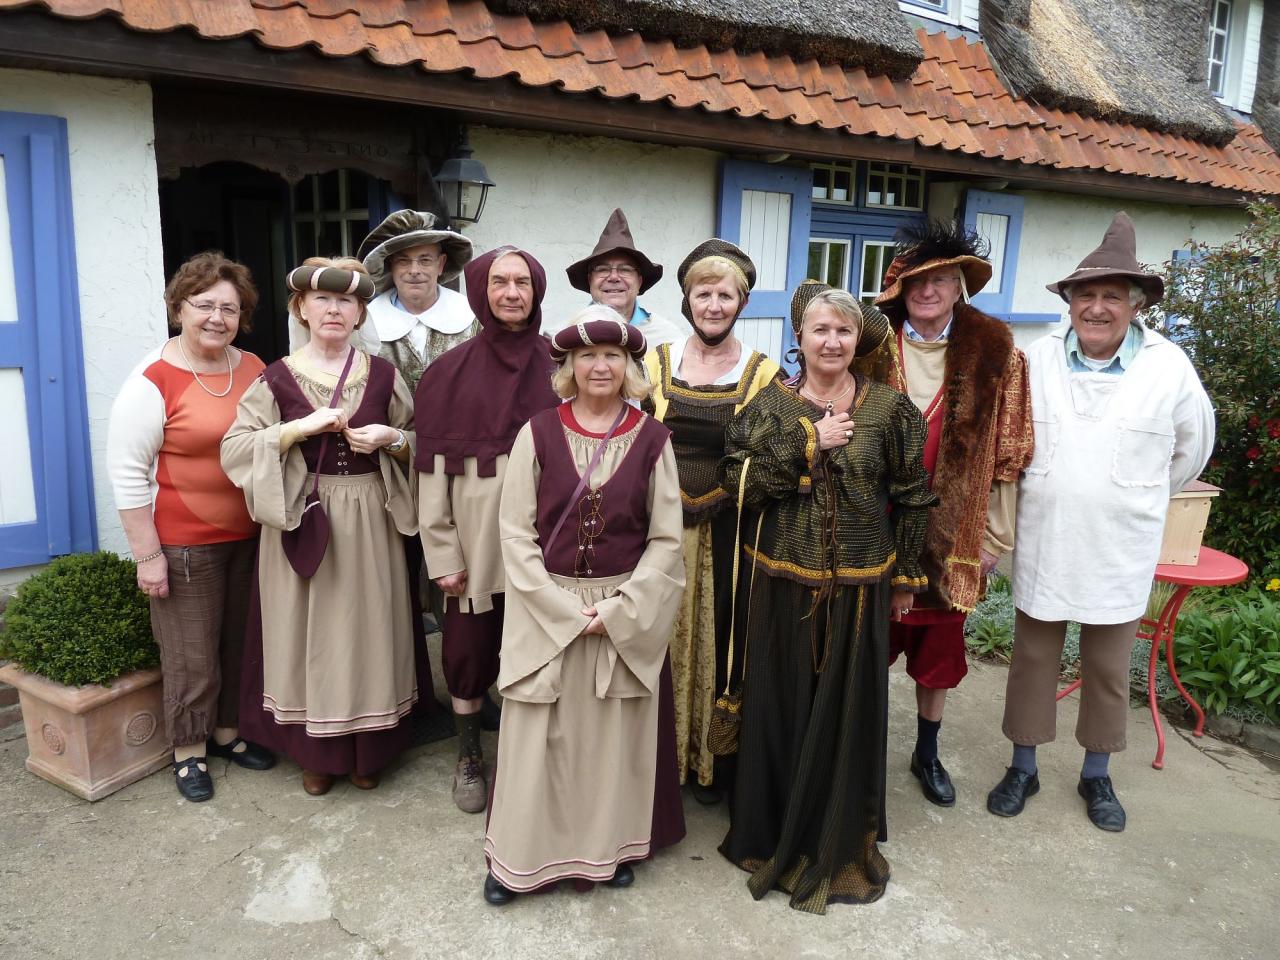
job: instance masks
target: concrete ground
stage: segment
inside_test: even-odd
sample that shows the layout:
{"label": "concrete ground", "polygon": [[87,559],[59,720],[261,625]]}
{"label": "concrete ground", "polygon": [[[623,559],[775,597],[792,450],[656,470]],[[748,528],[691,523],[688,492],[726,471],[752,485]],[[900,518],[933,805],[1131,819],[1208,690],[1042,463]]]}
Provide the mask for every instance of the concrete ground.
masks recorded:
{"label": "concrete ground", "polygon": [[449,797],[454,740],[413,751],[369,794],[342,783],[323,799],[304,795],[297,767],[286,761],[268,773],[251,773],[214,760],[217,797],[201,805],[182,802],[164,770],[94,805],[81,801],[24,771],[25,739],[0,744],[0,958],[235,958],[645,958],[717,960],[724,957],[1047,958],[1276,958],[1280,950],[1280,776],[1241,748],[1171,732],[1164,771],[1150,768],[1156,742],[1148,713],[1135,708],[1130,717],[1130,750],[1113,761],[1113,777],[1131,818],[1125,834],[1107,835],[1090,826],[1075,791],[1080,753],[1072,738],[1075,698],[1060,704],[1062,742],[1041,750],[1042,791],[1017,820],[1000,820],[985,812],[985,795],[1007,763],[1007,745],[999,733],[1005,668],[977,663],[948,708],[942,746],[960,795],[955,809],[928,806],[906,768],[915,726],[911,684],[899,668],[893,672],[889,792],[891,884],[883,901],[868,907],[833,905],[824,918],[793,912],[779,893],[754,903],[741,873],[715,852],[725,828],[725,811],[686,800],[689,837],[638,870],[634,888],[525,897],[500,910],[481,901],[483,818],[457,812]]}

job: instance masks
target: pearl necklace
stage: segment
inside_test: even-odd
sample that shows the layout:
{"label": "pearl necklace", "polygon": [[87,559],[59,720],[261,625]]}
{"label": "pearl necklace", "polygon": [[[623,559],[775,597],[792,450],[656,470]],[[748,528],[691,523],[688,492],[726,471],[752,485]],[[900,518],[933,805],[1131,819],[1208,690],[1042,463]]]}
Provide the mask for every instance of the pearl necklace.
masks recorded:
{"label": "pearl necklace", "polygon": [[229,347],[224,345],[224,355],[227,362],[227,369],[228,383],[226,389],[219,393],[215,392],[204,384],[186,353],[180,334],[176,339],[179,345],[179,349],[183,359],[196,382],[206,393],[213,397],[218,398],[226,397],[231,391],[233,384],[232,362]]}
{"label": "pearl necklace", "polygon": [[849,384],[849,386],[838,395],[831,398],[822,398],[802,387],[800,392],[816,403],[825,404],[826,412],[832,412],[835,404],[841,400],[851,392],[856,382],[856,380]]}

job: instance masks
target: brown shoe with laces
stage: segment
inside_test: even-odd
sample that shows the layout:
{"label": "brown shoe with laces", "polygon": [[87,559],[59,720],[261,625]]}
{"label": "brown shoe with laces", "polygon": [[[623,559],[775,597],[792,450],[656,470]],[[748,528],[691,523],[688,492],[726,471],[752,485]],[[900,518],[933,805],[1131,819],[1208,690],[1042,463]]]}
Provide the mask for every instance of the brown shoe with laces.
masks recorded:
{"label": "brown shoe with laces", "polygon": [[469,813],[479,813],[485,809],[487,801],[487,787],[484,764],[481,757],[468,755],[459,758],[456,767],[452,790],[454,802],[461,811]]}

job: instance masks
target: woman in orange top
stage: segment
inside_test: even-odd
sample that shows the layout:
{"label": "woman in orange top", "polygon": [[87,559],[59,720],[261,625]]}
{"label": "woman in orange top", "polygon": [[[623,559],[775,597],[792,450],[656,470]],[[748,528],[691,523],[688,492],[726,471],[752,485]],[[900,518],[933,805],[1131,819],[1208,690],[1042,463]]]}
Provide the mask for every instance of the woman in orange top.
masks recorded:
{"label": "woman in orange top", "polygon": [[246,329],[258,296],[247,268],[211,251],[191,258],[179,268],[164,291],[170,326],[179,333],[141,360],[123,386],[112,410],[108,444],[109,471],[120,516],[137,568],[138,586],[150,597],[152,628],[160,650],[167,734],[173,746],[175,779],[179,792],[190,801],[205,801],[214,794],[206,754],[218,755],[248,769],[268,769],[276,762],[268,751],[237,736],[241,652],[258,530],[248,513],[243,495],[220,468],[219,443],[235,418],[238,400],[264,369],[260,358],[230,345],[240,329]]}

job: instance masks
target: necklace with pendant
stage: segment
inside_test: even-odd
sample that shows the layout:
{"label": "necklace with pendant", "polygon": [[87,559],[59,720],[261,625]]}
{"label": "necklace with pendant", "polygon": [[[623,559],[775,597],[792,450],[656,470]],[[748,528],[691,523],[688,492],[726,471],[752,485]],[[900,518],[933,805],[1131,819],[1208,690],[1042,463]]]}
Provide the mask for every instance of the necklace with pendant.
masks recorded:
{"label": "necklace with pendant", "polygon": [[800,392],[816,403],[825,404],[825,410],[829,413],[833,412],[834,404],[840,401],[851,392],[857,381],[849,383],[849,386],[838,395],[831,398],[822,398],[802,387]]}

